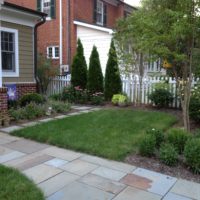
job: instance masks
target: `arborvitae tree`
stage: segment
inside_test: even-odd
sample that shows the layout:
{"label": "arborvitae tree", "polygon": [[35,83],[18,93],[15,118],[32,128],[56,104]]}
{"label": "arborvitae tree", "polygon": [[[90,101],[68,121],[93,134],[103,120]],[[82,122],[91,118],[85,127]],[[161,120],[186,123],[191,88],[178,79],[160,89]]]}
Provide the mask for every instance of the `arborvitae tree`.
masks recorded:
{"label": "arborvitae tree", "polygon": [[88,90],[92,93],[99,92],[103,92],[103,76],[101,67],[100,63],[99,56],[96,46],[94,46],[90,57],[89,71],[88,74]]}
{"label": "arborvitae tree", "polygon": [[71,76],[72,74],[71,81],[72,84],[75,88],[75,86],[79,86],[83,89],[85,89],[87,85],[87,66],[84,54],[84,51],[83,46],[80,39],[78,39],[77,51],[75,56],[74,57],[72,67],[72,71]]}
{"label": "arborvitae tree", "polygon": [[109,56],[106,68],[105,81],[105,96],[106,100],[111,100],[112,96],[115,94],[121,93],[122,91],[122,86],[119,69],[118,65],[118,61],[116,51],[114,44],[114,41],[112,40],[109,52]]}

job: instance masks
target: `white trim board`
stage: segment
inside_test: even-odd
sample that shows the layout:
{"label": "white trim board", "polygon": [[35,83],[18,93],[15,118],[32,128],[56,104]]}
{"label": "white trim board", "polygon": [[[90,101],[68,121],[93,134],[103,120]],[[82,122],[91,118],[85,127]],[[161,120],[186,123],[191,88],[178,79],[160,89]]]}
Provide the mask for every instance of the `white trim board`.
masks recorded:
{"label": "white trim board", "polygon": [[106,32],[110,34],[113,34],[113,30],[108,28],[96,26],[97,25],[93,25],[78,21],[77,22],[75,19],[74,24],[77,25],[89,28],[97,30],[104,32]]}

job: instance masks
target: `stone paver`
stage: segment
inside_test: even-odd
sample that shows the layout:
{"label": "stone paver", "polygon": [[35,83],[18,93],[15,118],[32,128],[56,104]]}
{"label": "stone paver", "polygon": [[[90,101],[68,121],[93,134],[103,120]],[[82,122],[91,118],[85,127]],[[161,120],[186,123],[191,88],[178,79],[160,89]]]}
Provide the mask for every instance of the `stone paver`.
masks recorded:
{"label": "stone paver", "polygon": [[81,176],[85,175],[92,171],[98,167],[100,166],[93,164],[80,160],[76,160],[74,161],[73,161],[65,165],[60,167],[60,168],[64,170],[75,174]]}
{"label": "stone paver", "polygon": [[9,127],[0,129],[0,131],[8,133],[10,133],[14,131],[22,129],[24,127],[18,126],[11,126]]}
{"label": "stone paver", "polygon": [[161,200],[161,196],[148,192],[138,189],[130,187],[127,187],[126,189],[121,192],[118,196],[113,199],[114,200]]}
{"label": "stone paver", "polygon": [[79,176],[66,172],[62,172],[64,173],[61,173],[51,178],[46,181],[43,182],[38,185],[44,192],[45,196],[47,197],[62,189],[65,186],[73,182],[79,178]]}
{"label": "stone paver", "polygon": [[81,182],[89,185],[92,186],[96,187],[107,192],[114,193],[112,194],[117,194],[123,190],[126,186],[124,184],[114,181],[107,179],[93,174],[89,174],[85,176],[79,180]]}
{"label": "stone paver", "polygon": [[73,112],[75,113],[71,113],[66,116],[74,116],[82,114],[79,112]]}
{"label": "stone paver", "polygon": [[171,192],[193,199],[198,200],[200,200],[200,184],[184,180],[181,179],[177,181],[177,182],[172,189]]}
{"label": "stone paver", "polygon": [[93,174],[104,177],[105,178],[112,179],[110,180],[118,181],[124,177],[125,175],[126,177],[126,173],[119,171],[111,169],[104,167],[100,167],[98,168],[91,173]]}
{"label": "stone paver", "polygon": [[46,162],[44,163],[47,165],[49,165],[55,167],[60,167],[68,163],[68,161],[56,158],[53,159]]}
{"label": "stone paver", "polygon": [[189,198],[182,196],[172,193],[168,193],[164,198],[163,200],[191,200],[193,199]]}
{"label": "stone paver", "polygon": [[66,115],[58,115],[60,116],[56,116],[55,119],[63,119],[69,117]]}
{"label": "stone paver", "polygon": [[24,171],[22,172],[26,175],[31,179],[37,184],[42,182],[62,172],[62,170],[46,165],[42,164],[31,168]]}
{"label": "stone paver", "polygon": [[[137,187],[148,191],[156,194],[164,196],[176,182],[177,180],[178,179],[168,176],[158,173],[148,170],[140,168],[137,168],[133,173],[133,174],[143,178],[146,178],[147,182],[147,185],[145,184],[142,185],[140,181],[134,183],[135,187]],[[134,182],[134,178],[133,176],[133,180]]]}
{"label": "stone paver", "polygon": [[7,135],[9,134],[3,133],[0,132],[0,145],[3,144],[9,143],[14,141],[21,140],[17,137],[11,136]]}
{"label": "stone paver", "polygon": [[113,161],[108,160],[93,156],[87,155],[82,157],[79,159],[96,164],[107,167],[112,169],[121,171],[127,173],[131,172],[135,169],[137,168],[134,166],[119,162]]}
{"label": "stone paver", "polygon": [[74,152],[69,150],[62,149],[57,147],[53,147],[53,146],[51,147],[46,149],[42,151],[42,153],[55,157],[65,160],[70,161],[74,160],[82,156],[84,154]]}
{"label": "stone paver", "polygon": [[48,118],[44,119],[38,121],[44,123],[46,122],[49,122],[55,120],[54,118]]}
{"label": "stone paver", "polygon": [[80,110],[87,110],[92,108],[93,107],[83,106],[77,106],[73,109]]}
{"label": "stone paver", "polygon": [[52,157],[48,155],[40,155],[34,154],[36,155],[31,155],[25,156],[21,158],[21,157],[15,160],[10,161],[5,163],[6,166],[14,167],[15,168],[22,171],[33,167],[43,163],[47,161],[52,159]]}
{"label": "stone paver", "polygon": [[112,199],[114,195],[110,193],[105,192],[96,188],[92,187],[82,183],[75,182],[65,187],[61,190],[57,192],[48,198],[48,200],[110,200]]}
{"label": "stone paver", "polygon": [[40,124],[40,122],[38,121],[34,121],[36,122],[28,122],[21,125],[22,126],[26,127],[30,127]]}
{"label": "stone paver", "polygon": [[9,161],[12,160],[13,160],[26,155],[26,154],[16,151],[13,151],[4,155],[1,155],[0,158],[0,163],[4,163]]}
{"label": "stone paver", "polygon": [[6,147],[14,150],[20,151],[24,153],[30,153],[28,154],[32,153],[42,150],[49,147],[48,145],[35,142],[27,140],[21,139],[23,140],[19,140],[8,144],[3,145]]}

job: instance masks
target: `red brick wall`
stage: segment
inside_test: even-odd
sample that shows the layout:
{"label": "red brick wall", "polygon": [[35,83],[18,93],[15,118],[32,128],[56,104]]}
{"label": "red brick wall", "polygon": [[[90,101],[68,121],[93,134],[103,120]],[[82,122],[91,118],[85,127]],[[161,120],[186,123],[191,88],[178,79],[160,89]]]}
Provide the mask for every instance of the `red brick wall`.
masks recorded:
{"label": "red brick wall", "polygon": [[[93,6],[94,0],[62,0],[63,14],[62,18],[63,20],[63,64],[65,65],[71,63],[74,56],[76,52],[77,33],[76,26],[72,21],[77,20],[83,21],[87,23],[93,24],[93,14],[94,4]],[[59,0],[56,0],[56,19],[51,19],[53,20],[48,21],[38,29],[38,51],[46,55],[48,46],[59,46]],[[124,16],[124,4],[122,3],[117,6],[111,5],[107,3],[107,27],[112,28],[115,26],[117,19]],[[17,4],[21,6],[27,7],[32,9],[36,9],[36,4],[37,0],[5,0],[8,2]],[[69,6],[68,2],[70,2],[70,12],[71,16],[68,20],[68,6]],[[59,60],[54,60],[53,63],[55,66],[59,66]],[[70,40],[70,44],[69,45],[68,40],[69,28],[71,36]],[[71,56],[70,60],[68,60],[68,53],[70,50]],[[70,27],[67,25],[70,20]]]}
{"label": "red brick wall", "polygon": [[24,95],[30,93],[35,93],[36,91],[36,84],[34,83],[29,83],[25,84],[17,84],[17,97],[20,98]]}
{"label": "red brick wall", "polygon": [[0,88],[0,113],[3,114],[7,113],[8,105],[7,92],[7,88]]}
{"label": "red brick wall", "polygon": [[[93,19],[94,7],[94,1],[92,0],[74,0],[75,19],[78,20],[88,23],[92,24],[94,23]],[[121,12],[124,4],[119,4],[119,6],[115,6],[107,3],[105,3],[107,6],[107,23],[106,27],[113,28],[114,28],[115,24],[116,24],[116,20],[123,16],[123,12]]]}

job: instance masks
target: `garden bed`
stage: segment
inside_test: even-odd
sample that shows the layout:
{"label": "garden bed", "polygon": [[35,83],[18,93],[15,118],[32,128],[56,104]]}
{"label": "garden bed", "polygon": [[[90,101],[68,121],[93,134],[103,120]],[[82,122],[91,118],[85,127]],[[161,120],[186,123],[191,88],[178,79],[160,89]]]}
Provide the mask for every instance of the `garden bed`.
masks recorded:
{"label": "garden bed", "polygon": [[175,177],[189,180],[200,183],[200,175],[192,173],[187,167],[188,166],[178,163],[178,165],[173,167],[168,166],[160,162],[159,159],[155,158],[156,157],[149,158],[140,156],[140,155],[133,154],[126,157],[125,162],[135,166],[140,167],[151,170],[161,173],[167,174],[167,175]]}

